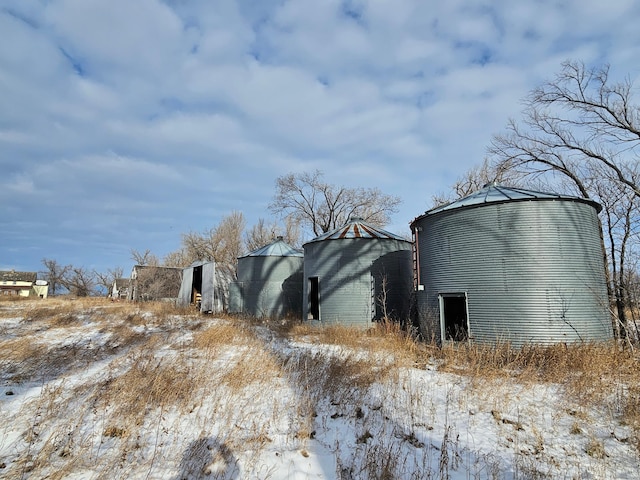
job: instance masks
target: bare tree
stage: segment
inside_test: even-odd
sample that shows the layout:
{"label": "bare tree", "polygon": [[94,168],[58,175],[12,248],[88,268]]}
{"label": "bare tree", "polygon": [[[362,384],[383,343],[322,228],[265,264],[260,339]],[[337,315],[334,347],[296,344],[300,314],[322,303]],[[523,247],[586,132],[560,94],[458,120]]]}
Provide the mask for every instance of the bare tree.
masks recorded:
{"label": "bare tree", "polygon": [[626,337],[626,327],[629,319],[627,313],[629,309],[633,308],[632,299],[638,296],[630,294],[638,273],[630,270],[637,266],[638,250],[638,234],[637,213],[640,208],[640,198],[637,197],[623,185],[617,182],[612,182],[606,177],[599,177],[595,176],[591,186],[597,194],[597,198],[603,207],[601,216],[605,243],[607,250],[610,273],[609,278],[609,291],[612,298],[618,320],[616,327],[618,335],[622,338]]}
{"label": "bare tree", "polygon": [[399,197],[383,194],[378,188],[350,188],[330,184],[325,182],[321,171],[317,170],[311,173],[287,174],[276,179],[276,193],[269,207],[272,212],[283,217],[289,216],[293,219],[299,221],[301,226],[310,228],[316,236],[343,225],[352,217],[357,216],[373,224],[381,227],[389,223],[391,214],[396,212],[401,201]]}
{"label": "bare tree", "polygon": [[83,267],[76,267],[70,266],[69,270],[65,274],[61,282],[70,293],[79,297],[84,297],[94,295],[96,292],[95,288],[97,283],[94,272],[88,270]]}
{"label": "bare tree", "polygon": [[151,253],[151,252],[148,248],[143,252],[133,249],[130,250],[131,258],[137,265],[146,266],[159,266],[160,262],[157,256]]}
{"label": "bare tree", "polygon": [[123,277],[123,267],[117,267],[113,269],[109,269],[105,272],[99,272],[94,270],[94,274],[96,281],[97,286],[102,287],[107,296],[111,294],[111,290],[116,279],[119,279]]}
{"label": "bare tree", "polygon": [[598,166],[601,172],[622,185],[636,196],[640,198],[640,188],[637,181],[638,161],[638,148],[640,144],[640,107],[633,103],[633,85],[629,80],[619,83],[609,81],[609,66],[587,69],[583,63],[569,61],[563,63],[561,72],[555,78],[532,91],[525,101],[522,123],[510,121],[505,135],[495,135],[489,151],[506,169],[514,169],[525,175],[540,176],[548,173],[561,175],[569,179],[582,197],[589,198],[590,194],[585,183],[589,169]]}
{"label": "bare tree", "polygon": [[433,206],[435,207],[449,203],[457,199],[462,198],[482,188],[488,184],[495,183],[508,186],[517,186],[519,181],[519,175],[504,164],[496,162],[492,163],[486,158],[481,165],[473,167],[462,175],[451,187],[451,192],[437,194],[432,197]]}
{"label": "bare tree", "polygon": [[192,232],[182,235],[182,241],[183,259],[188,259],[190,263],[197,260],[214,261],[233,272],[236,271],[237,258],[244,253],[242,237],[245,226],[245,219],[241,212],[235,211],[222,219],[218,225],[202,233]]}
{"label": "bare tree", "polygon": [[56,260],[52,259],[43,258],[42,263],[46,270],[43,272],[44,279],[49,283],[49,294],[54,295],[60,291],[60,287],[64,287],[64,279],[71,267],[68,265],[60,265]]}
{"label": "bare tree", "polygon": [[300,244],[300,234],[299,223],[290,216],[284,218],[284,226],[279,225],[276,221],[269,224],[262,218],[250,229],[246,232],[244,238],[246,251],[251,251],[255,250],[271,242],[280,235],[289,245],[296,247]]}
{"label": "bare tree", "polygon": [[194,261],[189,258],[188,253],[184,248],[180,248],[177,250],[169,253],[165,256],[163,260],[162,265],[168,267],[180,268],[184,268],[190,265]]}

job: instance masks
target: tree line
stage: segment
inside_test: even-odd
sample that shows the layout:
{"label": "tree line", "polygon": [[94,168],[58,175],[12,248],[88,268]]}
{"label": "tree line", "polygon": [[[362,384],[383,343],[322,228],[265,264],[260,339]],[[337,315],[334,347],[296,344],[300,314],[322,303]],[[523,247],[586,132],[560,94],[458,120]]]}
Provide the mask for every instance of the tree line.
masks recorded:
{"label": "tree line", "polygon": [[[386,194],[377,188],[349,187],[327,183],[321,170],[311,172],[289,173],[276,179],[276,191],[268,208],[275,218],[271,220],[260,219],[247,230],[243,212],[234,211],[223,217],[218,224],[202,232],[193,231],[182,234],[179,248],[160,258],[149,249],[142,251],[131,249],[131,259],[136,265],[184,268],[196,261],[214,261],[222,268],[227,268],[231,274],[236,274],[237,258],[269,243],[279,236],[294,247],[300,247],[304,235],[316,236],[343,225],[352,217],[357,216],[376,226],[382,227],[388,223],[401,202],[399,197]],[[86,296],[109,292],[115,280],[123,276],[123,269],[119,267],[102,272],[69,265],[61,265],[55,260],[44,258],[42,262],[45,269],[42,273],[49,282],[51,295],[65,291],[78,296]]]}

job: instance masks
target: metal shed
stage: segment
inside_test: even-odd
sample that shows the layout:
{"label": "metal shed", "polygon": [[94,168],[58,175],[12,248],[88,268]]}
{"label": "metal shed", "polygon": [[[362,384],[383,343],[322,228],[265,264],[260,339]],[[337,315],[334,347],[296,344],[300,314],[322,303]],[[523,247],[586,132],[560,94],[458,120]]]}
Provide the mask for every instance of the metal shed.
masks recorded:
{"label": "metal shed", "polygon": [[422,333],[428,338],[447,341],[471,339],[481,343],[509,342],[515,346],[531,343],[548,344],[563,342],[598,341],[612,338],[612,328],[608,308],[603,252],[597,215],[601,207],[595,202],[580,198],[504,187],[492,184],[464,198],[428,211],[411,222],[415,247],[414,268],[418,316]]}
{"label": "metal shed", "polygon": [[303,318],[325,324],[353,325],[366,327],[385,316],[402,321],[408,319],[411,294],[411,243],[401,237],[373,226],[358,218],[354,218],[342,227],[317,237],[304,245],[304,287]]}
{"label": "metal shed", "polygon": [[274,241],[238,259],[238,279],[230,287],[230,313],[243,313],[257,317],[281,318],[290,315],[299,318],[302,314],[302,290],[303,252],[294,248],[285,242],[282,237],[277,237]]}
{"label": "metal shed", "polygon": [[183,270],[182,279],[178,296],[178,306],[184,306],[195,305],[202,312],[219,313],[225,311],[228,305],[229,285],[232,280],[232,276],[228,269],[220,268],[214,261],[198,261]]}

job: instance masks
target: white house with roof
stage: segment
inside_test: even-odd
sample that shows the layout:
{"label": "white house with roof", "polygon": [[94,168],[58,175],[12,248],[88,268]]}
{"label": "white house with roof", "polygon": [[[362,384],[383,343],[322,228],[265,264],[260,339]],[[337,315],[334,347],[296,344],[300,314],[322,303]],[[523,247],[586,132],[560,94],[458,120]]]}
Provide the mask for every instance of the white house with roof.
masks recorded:
{"label": "white house with roof", "polygon": [[35,297],[46,298],[48,295],[48,283],[44,280],[37,280],[37,272],[22,272],[12,270],[8,271],[0,271],[0,295],[6,296]]}

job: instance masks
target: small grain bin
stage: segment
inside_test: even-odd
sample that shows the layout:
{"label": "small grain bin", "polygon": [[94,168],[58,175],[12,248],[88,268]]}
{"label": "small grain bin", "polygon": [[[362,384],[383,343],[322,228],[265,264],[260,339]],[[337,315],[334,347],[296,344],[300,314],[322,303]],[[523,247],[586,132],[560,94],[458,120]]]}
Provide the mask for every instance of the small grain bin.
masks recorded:
{"label": "small grain bin", "polygon": [[366,223],[361,219],[355,217],[342,227],[317,237],[304,245],[304,306],[303,319],[319,321],[324,324],[337,324],[369,327],[373,321],[386,317],[403,321],[408,318],[411,293],[411,243],[400,237]]}
{"label": "small grain bin", "polygon": [[421,331],[426,337],[447,341],[471,339],[480,343],[509,342],[515,346],[531,343],[548,344],[563,342],[600,341],[612,338],[612,327],[609,316],[603,252],[597,215],[601,207],[595,202],[581,198],[503,187],[492,184],[464,198],[428,211],[410,224],[415,240],[415,264],[417,308]]}
{"label": "small grain bin", "polygon": [[230,312],[235,313],[244,313],[257,317],[279,318],[291,315],[299,318],[302,313],[302,288],[303,252],[292,247],[284,241],[282,237],[277,237],[273,242],[238,259],[238,280],[232,284],[230,291]]}
{"label": "small grain bin", "polygon": [[232,275],[229,268],[225,268],[212,261],[196,261],[182,271],[182,280],[178,296],[178,306],[184,306],[195,305],[199,311],[204,312],[219,313],[224,311],[228,308],[229,285],[232,280]]}

